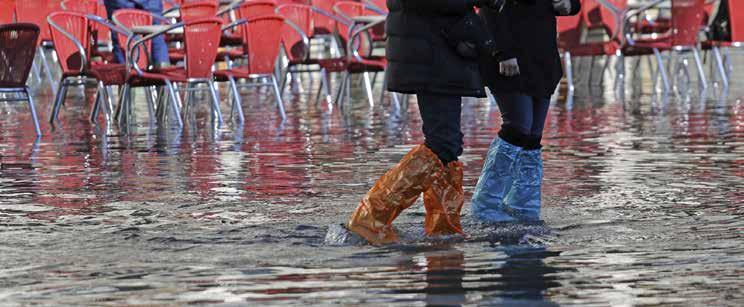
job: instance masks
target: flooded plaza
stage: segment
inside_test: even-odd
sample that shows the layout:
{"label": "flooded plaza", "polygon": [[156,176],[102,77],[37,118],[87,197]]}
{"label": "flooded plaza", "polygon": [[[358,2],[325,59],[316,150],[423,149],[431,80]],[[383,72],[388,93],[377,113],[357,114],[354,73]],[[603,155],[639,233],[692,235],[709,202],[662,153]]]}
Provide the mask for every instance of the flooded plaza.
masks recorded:
{"label": "flooded plaza", "polygon": [[[469,237],[429,239],[423,235],[424,210],[420,200],[395,222],[403,238],[400,244],[379,248],[346,239],[341,227],[369,187],[413,146],[423,141],[415,97],[397,113],[388,99],[370,108],[358,85],[344,107],[314,100],[319,78],[302,75],[300,83],[284,93],[287,121],[280,120],[269,88],[242,92],[246,120],[242,127],[230,121],[228,103],[222,103],[226,124],[219,129],[210,122],[207,93],[197,94],[198,110],[184,129],[160,127],[149,121],[143,93],[137,93],[136,122],[126,131],[115,125],[92,124],[87,120],[95,89],[71,88],[55,131],[42,122],[43,137],[37,141],[25,103],[0,102],[0,305],[93,306],[270,305],[439,306],[479,305],[536,306],[571,305],[606,306],[657,305],[744,305],[744,107],[743,70],[738,69],[727,92],[711,84],[702,94],[695,85],[667,96],[652,93],[650,81],[628,78],[624,95],[616,95],[610,78],[603,87],[579,83],[571,100],[563,89],[551,106],[543,138],[545,167],[542,224],[486,226],[471,220],[468,203],[487,151],[500,126],[499,109],[486,100],[466,99],[463,105],[464,154],[466,203],[462,220]],[[37,108],[41,118],[48,118],[53,95],[48,88],[38,85]],[[223,83],[221,97],[228,97]]]}

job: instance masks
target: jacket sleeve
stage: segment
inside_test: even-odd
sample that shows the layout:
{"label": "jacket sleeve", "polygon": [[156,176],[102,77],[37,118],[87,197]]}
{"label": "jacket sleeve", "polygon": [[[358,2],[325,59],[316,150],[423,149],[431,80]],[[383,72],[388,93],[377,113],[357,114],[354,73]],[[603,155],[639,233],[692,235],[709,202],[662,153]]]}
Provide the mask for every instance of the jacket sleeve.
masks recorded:
{"label": "jacket sleeve", "polygon": [[407,10],[422,12],[426,12],[441,15],[463,15],[469,11],[472,11],[476,0],[401,0],[403,3],[403,7]]}
{"label": "jacket sleeve", "polygon": [[573,16],[577,14],[581,11],[581,1],[579,0],[572,0],[570,1],[571,5],[571,10],[569,13],[565,15],[560,13],[556,11],[555,12],[557,16]]}
{"label": "jacket sleeve", "polygon": [[510,19],[514,16],[512,3],[507,2],[500,12],[492,9],[483,9],[486,17],[486,21],[496,42],[496,47],[500,52],[496,59],[499,62],[517,57],[518,52],[517,47],[517,43],[514,36],[513,23]]}

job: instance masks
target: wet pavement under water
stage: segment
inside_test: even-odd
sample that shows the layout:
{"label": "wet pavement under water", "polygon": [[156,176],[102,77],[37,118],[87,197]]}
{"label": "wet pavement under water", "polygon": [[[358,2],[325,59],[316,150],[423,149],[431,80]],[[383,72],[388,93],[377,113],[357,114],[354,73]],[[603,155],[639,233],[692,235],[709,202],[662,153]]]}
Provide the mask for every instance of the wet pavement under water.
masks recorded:
{"label": "wet pavement under water", "polygon": [[[403,116],[393,112],[388,101],[370,109],[361,92],[354,92],[353,105],[340,108],[312,102],[314,85],[304,76],[305,94],[285,93],[288,120],[280,122],[269,90],[244,92],[246,123],[241,127],[231,123],[217,130],[210,123],[205,94],[195,121],[180,131],[148,126],[146,109],[140,93],[137,124],[126,136],[117,127],[95,126],[86,121],[93,91],[72,88],[58,127],[53,133],[44,123],[45,136],[36,144],[26,106],[18,103],[0,103],[0,305],[81,305],[160,306],[193,304],[256,305],[311,305],[338,304],[378,306],[453,305],[692,305],[742,305],[744,298],[744,92],[736,82],[725,96],[713,86],[701,98],[695,87],[688,94],[666,97],[650,94],[648,79],[630,81],[624,99],[615,98],[610,89],[580,85],[572,102],[562,97],[550,109],[544,140],[545,167],[543,225],[482,226],[470,219],[468,202],[462,214],[468,238],[426,239],[422,229],[424,211],[420,202],[395,221],[404,241],[394,246],[374,247],[346,240],[338,225],[346,220],[368,188],[411,147],[423,141],[414,98]],[[465,185],[468,200],[477,179],[485,151],[500,127],[498,108],[483,100],[465,100],[463,113]],[[41,118],[47,117],[51,99],[47,88],[36,98]]]}

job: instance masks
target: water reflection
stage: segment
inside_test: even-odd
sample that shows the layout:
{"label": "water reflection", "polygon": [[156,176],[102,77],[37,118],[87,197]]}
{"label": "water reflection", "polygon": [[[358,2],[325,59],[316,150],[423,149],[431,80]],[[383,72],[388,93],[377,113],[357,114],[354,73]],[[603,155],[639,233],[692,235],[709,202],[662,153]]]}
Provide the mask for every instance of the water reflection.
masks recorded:
{"label": "water reflection", "polygon": [[[695,304],[740,299],[742,256],[744,156],[744,105],[741,91],[733,86],[729,94],[711,86],[705,94],[651,95],[647,85],[629,86],[624,98],[607,90],[612,84],[588,92],[579,87],[571,103],[562,97],[553,104],[546,123],[545,152],[544,220],[554,234],[537,233],[535,242],[516,236],[507,240],[496,238],[500,231],[466,224],[472,239],[443,244],[418,238],[402,246],[381,249],[367,246],[324,244],[327,226],[345,220],[369,186],[422,137],[415,99],[400,107],[409,112],[397,115],[388,101],[371,109],[364,103],[347,104],[343,108],[311,103],[308,94],[286,93],[287,122],[280,121],[269,92],[244,92],[246,122],[214,130],[205,107],[185,130],[150,125],[143,111],[126,135],[117,126],[93,126],[86,120],[91,99],[74,90],[63,113],[61,128],[37,141],[24,105],[0,105],[0,253],[0,298],[13,304],[82,305],[105,301],[114,304],[193,304],[210,302],[278,304],[419,305],[552,305]],[[464,156],[466,194],[470,193],[479,173],[483,157],[500,124],[498,107],[484,101],[469,99],[463,105]],[[397,224],[410,234],[420,230],[424,212],[419,204],[403,214]],[[43,95],[36,100],[42,104],[52,98]],[[42,119],[48,108],[39,107]]]}

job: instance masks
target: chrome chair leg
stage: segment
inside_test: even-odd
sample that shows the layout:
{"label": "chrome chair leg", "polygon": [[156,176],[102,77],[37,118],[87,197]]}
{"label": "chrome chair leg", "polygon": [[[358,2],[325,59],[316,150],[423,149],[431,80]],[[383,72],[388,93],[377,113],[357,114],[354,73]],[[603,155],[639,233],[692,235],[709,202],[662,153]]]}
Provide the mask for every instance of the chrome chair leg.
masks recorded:
{"label": "chrome chair leg", "polygon": [[183,128],[183,122],[181,118],[180,109],[179,105],[178,104],[180,98],[177,94],[174,88],[174,85],[169,81],[165,81],[165,85],[167,88],[170,95],[171,104],[172,110],[174,113],[174,117],[176,118],[179,128]]}
{"label": "chrome chair leg", "polygon": [[54,104],[52,109],[52,113],[49,120],[50,124],[54,125],[55,119],[56,121],[62,104],[65,98],[67,90],[67,85],[65,79],[60,81],[56,94]]}
{"label": "chrome chair leg", "polygon": [[207,81],[207,85],[208,85],[212,100],[212,107],[213,113],[216,117],[218,121],[218,128],[221,128],[223,124],[223,120],[222,115],[220,108],[220,101],[213,81],[209,80],[211,81]]}
{"label": "chrome chair leg", "polygon": [[661,76],[664,88],[664,93],[669,93],[670,90],[670,86],[669,81],[662,57],[658,49],[654,47],[653,51],[656,58],[657,62],[658,69]]}
{"label": "chrome chair leg", "polygon": [[729,83],[727,74],[723,59],[721,55],[720,49],[717,47],[713,47],[713,52],[715,59],[716,64],[718,73],[721,78],[723,86],[726,88],[728,88]]}
{"label": "chrome chair leg", "polygon": [[707,88],[707,80],[704,71],[704,69],[700,54],[698,49],[697,48],[693,48],[693,50],[692,50],[697,69],[700,84],[703,89]]}
{"label": "chrome chair leg", "polygon": [[232,93],[233,99],[233,107],[234,111],[236,111],[238,115],[238,119],[240,124],[244,123],[245,119],[242,107],[242,101],[237,86],[236,81],[231,75],[228,79]]}
{"label": "chrome chair leg", "polygon": [[374,102],[372,90],[372,84],[370,78],[369,72],[364,72],[363,75],[364,84],[368,101],[370,108],[374,108]]}
{"label": "chrome chair leg", "polygon": [[34,121],[34,127],[38,138],[42,135],[38,118],[35,107],[33,98],[28,87],[25,87],[24,89],[31,113],[33,121]]}
{"label": "chrome chair leg", "polygon": [[272,75],[271,77],[271,81],[273,86],[275,96],[280,115],[283,121],[286,120],[286,115],[281,94],[276,77]]}

